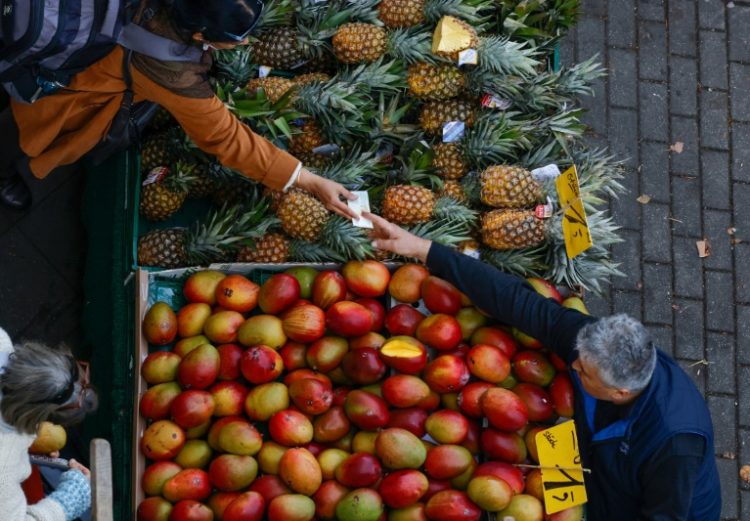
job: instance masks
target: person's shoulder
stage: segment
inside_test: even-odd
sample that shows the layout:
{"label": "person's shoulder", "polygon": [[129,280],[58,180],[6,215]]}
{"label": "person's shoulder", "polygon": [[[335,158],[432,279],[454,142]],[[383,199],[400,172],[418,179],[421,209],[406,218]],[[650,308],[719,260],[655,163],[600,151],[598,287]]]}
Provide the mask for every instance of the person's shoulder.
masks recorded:
{"label": "person's shoulder", "polygon": [[13,351],[13,344],[10,337],[4,329],[0,328],[0,353],[9,353]]}

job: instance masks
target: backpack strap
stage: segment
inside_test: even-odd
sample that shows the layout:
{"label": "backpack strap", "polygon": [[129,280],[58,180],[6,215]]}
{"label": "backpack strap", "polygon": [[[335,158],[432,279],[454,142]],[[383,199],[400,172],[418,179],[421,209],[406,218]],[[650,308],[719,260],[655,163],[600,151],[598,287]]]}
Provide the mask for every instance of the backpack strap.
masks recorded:
{"label": "backpack strap", "polygon": [[197,63],[201,61],[203,53],[198,47],[177,42],[157,35],[134,23],[128,23],[122,29],[118,38],[117,43],[129,50],[162,61],[192,62]]}

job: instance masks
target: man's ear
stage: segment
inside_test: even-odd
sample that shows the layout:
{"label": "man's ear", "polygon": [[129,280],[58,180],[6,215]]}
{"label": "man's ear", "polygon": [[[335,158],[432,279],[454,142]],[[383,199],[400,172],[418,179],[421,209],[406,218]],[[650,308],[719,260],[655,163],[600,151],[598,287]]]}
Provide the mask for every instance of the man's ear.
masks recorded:
{"label": "man's ear", "polygon": [[206,41],[206,40],[202,32],[196,32],[192,34],[192,39],[197,42],[202,43]]}
{"label": "man's ear", "polygon": [[630,401],[633,397],[633,393],[631,390],[618,388],[612,390],[612,398],[615,403],[624,403]]}

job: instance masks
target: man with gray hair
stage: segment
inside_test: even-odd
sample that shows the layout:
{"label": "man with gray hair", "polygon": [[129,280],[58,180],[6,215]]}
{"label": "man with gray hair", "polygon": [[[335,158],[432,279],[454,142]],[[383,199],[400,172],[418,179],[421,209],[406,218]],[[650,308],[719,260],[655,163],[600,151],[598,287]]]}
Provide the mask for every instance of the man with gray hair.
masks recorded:
{"label": "man with gray hair", "polygon": [[544,298],[522,279],[505,274],[488,265],[435,243],[419,238],[375,215],[365,214],[374,223],[374,247],[423,261],[433,274],[453,283],[470,298],[475,305],[503,323],[510,325],[535,338],[566,361],[571,369],[576,401],[574,415],[583,465],[592,470],[585,480],[588,498],[586,521],[678,521],[719,521],[721,508],[720,485],[715,461],[712,423],[704,399],[688,375],[665,353],[657,349],[642,323],[622,314],[603,318],[596,318],[562,306],[552,299]]}

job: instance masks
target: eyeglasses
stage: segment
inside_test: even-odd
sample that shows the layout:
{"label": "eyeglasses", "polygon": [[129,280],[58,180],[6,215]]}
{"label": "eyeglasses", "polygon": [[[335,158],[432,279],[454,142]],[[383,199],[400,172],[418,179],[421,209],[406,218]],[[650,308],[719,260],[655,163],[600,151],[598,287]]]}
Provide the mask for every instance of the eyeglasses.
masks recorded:
{"label": "eyeglasses", "polygon": [[236,42],[242,42],[247,39],[257,24],[260,19],[263,12],[264,5],[261,1],[256,3],[257,13],[251,25],[243,34],[239,35],[224,31],[223,34],[225,36],[229,39]]}
{"label": "eyeglasses", "polygon": [[82,361],[77,361],[76,365],[78,377],[78,382],[80,386],[77,401],[60,408],[61,410],[78,409],[82,407],[86,394],[86,390],[90,388],[90,363]]}

